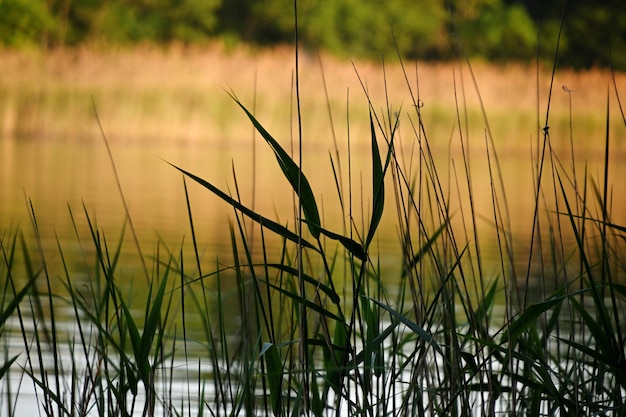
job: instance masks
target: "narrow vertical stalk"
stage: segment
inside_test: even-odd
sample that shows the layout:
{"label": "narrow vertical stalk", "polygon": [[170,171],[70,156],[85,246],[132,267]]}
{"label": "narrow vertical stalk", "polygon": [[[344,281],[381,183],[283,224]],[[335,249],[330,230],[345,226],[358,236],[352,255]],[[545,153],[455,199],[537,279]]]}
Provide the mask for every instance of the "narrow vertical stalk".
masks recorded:
{"label": "narrow vertical stalk", "polygon": [[[298,212],[297,231],[299,240],[297,249],[298,275],[299,289],[302,300],[306,300],[306,293],[305,282],[303,278],[303,255],[302,234],[303,226],[302,222],[303,214],[303,207],[301,203],[302,171],[303,167],[302,150],[302,124],[300,98],[299,73],[299,50],[298,27],[298,13],[297,0],[294,0],[294,18],[295,26],[294,30],[295,40],[295,86],[297,126],[298,132],[298,168]],[[309,396],[309,382],[308,375],[309,367],[307,339],[308,338],[307,319],[307,311],[305,303],[303,301],[300,305],[300,324],[299,328],[300,348],[300,358],[302,369],[302,385],[304,404],[304,409],[307,415],[310,415]]]}

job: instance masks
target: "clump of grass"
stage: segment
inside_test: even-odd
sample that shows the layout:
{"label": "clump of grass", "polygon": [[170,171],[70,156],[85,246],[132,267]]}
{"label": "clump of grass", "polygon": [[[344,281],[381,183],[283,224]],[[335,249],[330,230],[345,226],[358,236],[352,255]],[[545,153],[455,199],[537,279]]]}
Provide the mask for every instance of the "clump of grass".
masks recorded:
{"label": "clump of grass", "polygon": [[[440,169],[433,159],[418,94],[408,117],[414,134],[409,143],[402,143],[398,133],[399,116],[390,110],[380,115],[370,100],[370,117],[372,178],[367,213],[361,204],[364,227],[357,227],[351,180],[345,193],[339,156],[330,159],[345,220],[342,234],[324,228],[314,193],[304,171],[236,97],[232,96],[273,152],[297,199],[297,214],[292,228],[268,219],[210,183],[179,167],[180,172],[234,207],[239,236],[232,239],[243,304],[254,304],[241,313],[245,320],[241,338],[252,344],[242,362],[249,376],[251,363],[262,396],[245,399],[247,413],[369,415],[404,414],[431,415],[519,414],[538,415],[624,414],[626,340],[622,330],[626,297],[621,244],[626,229],[610,220],[608,116],[602,191],[587,174],[580,183],[566,168],[552,146],[547,116],[536,161],[535,217],[525,273],[517,272],[505,197],[494,140],[487,134],[485,146],[489,164],[494,230],[499,245],[500,269],[492,275],[486,274],[472,199],[471,158],[464,150],[461,167],[454,171],[457,191],[465,189],[470,197],[469,213],[463,214],[461,229],[455,228],[450,206],[452,188],[441,182]],[[379,221],[390,202],[384,198],[391,183],[402,249],[403,269],[394,292],[385,283],[373,246]],[[258,262],[253,255],[245,218],[252,220],[262,236],[277,235],[285,241],[281,253],[270,253],[263,244]],[[497,292],[504,291],[505,313],[494,317]],[[416,149],[412,165],[406,166],[402,157],[411,149]],[[459,133],[462,149],[467,145],[459,115]],[[590,188],[596,198],[587,197]]]}
{"label": "clump of grass", "polygon": [[[119,240],[112,244],[85,209],[89,238],[80,236],[77,218],[69,211],[83,255],[80,277],[75,276],[59,242],[64,294],[52,291],[56,273],[49,270],[41,245],[33,251],[17,232],[1,238],[4,297],[0,299],[0,331],[14,318],[25,351],[20,356],[7,350],[0,371],[9,415],[15,415],[24,385],[10,386],[12,372],[31,383],[39,411],[46,415],[152,416],[157,415],[454,415],[626,415],[625,266],[623,256],[626,227],[612,221],[609,151],[612,143],[608,104],[602,177],[595,179],[564,159],[553,145],[549,102],[544,127],[538,132],[533,159],[535,185],[533,227],[525,251],[520,252],[510,223],[508,190],[504,187],[497,146],[485,115],[484,149],[490,182],[491,232],[498,245],[497,268],[487,268],[476,207],[470,144],[463,104],[456,103],[455,146],[461,149],[460,161],[443,166],[435,160],[417,75],[414,83],[402,72],[412,102],[396,111],[388,94],[382,104],[375,101],[357,71],[367,105],[370,159],[368,185],[358,185],[349,136],[344,155],[339,144],[328,154],[341,212],[340,230],[329,227],[309,176],[312,171],[292,155],[233,92],[231,96],[273,155],[294,195],[294,217],[284,222],[271,219],[241,199],[235,175],[235,189],[229,193],[181,167],[173,167],[183,175],[194,260],[158,241],[153,258],[145,257],[136,237],[132,241],[141,264],[138,274],[148,281],[148,294],[135,294],[121,284],[127,278],[119,263],[128,234],[135,236],[129,212]],[[234,209],[229,236],[233,262],[207,271],[201,257],[187,181],[205,189]],[[396,277],[384,273],[376,239],[384,215],[394,215],[402,261]],[[300,116],[298,71],[296,67],[296,116]],[[299,127],[297,154],[302,155],[303,130]],[[33,230],[39,235],[35,211],[31,209]],[[60,325],[63,315],[71,318],[71,328]],[[24,268],[23,277],[17,277],[19,254]],[[468,199],[457,211],[453,201]],[[408,137],[399,125],[410,125]]]}

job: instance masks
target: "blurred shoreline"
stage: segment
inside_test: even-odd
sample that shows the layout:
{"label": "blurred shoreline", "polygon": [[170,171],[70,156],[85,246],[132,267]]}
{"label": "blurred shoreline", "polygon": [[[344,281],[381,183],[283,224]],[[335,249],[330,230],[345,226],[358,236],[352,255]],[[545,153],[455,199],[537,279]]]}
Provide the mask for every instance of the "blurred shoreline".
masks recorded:
{"label": "blurred shoreline", "polygon": [[[100,133],[95,122],[94,104],[110,141],[178,141],[185,143],[208,140],[237,140],[251,135],[251,128],[229,95],[234,93],[276,137],[293,137],[295,106],[294,84],[295,62],[293,49],[287,46],[263,49],[241,46],[230,50],[217,43],[202,47],[158,47],[57,49],[48,52],[0,50],[3,71],[0,77],[0,138],[75,139],[99,137]],[[303,51],[300,55],[300,85],[304,137],[314,137],[314,146],[346,143],[349,130],[352,141],[369,135],[368,95],[375,109],[388,106],[415,121],[418,116],[413,104],[419,100],[423,119],[431,140],[444,146],[451,142],[461,120],[465,136],[474,137],[482,144],[485,131],[489,127],[496,143],[507,149],[527,149],[529,140],[536,141],[545,123],[551,69],[519,64],[457,63],[390,62],[383,65],[367,61],[346,61],[329,55]],[[565,70],[556,72],[551,100],[549,124],[555,140],[569,142],[570,126],[578,146],[592,149],[605,136],[607,93],[610,102],[611,131],[619,132],[622,124],[611,72],[603,69],[581,71]],[[626,88],[626,73],[615,73],[615,83],[620,93]],[[617,143],[616,151],[625,145]]]}

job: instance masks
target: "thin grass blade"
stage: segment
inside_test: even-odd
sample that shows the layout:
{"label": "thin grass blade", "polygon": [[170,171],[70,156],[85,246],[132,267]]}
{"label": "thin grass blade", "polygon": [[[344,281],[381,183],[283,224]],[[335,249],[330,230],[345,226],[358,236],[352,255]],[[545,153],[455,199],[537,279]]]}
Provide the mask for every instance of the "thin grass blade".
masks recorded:
{"label": "thin grass blade", "polygon": [[281,392],[281,388],[283,376],[283,369],[278,350],[275,344],[271,343],[264,343],[260,353],[260,356],[265,358],[265,361],[267,369],[267,380],[270,391],[270,396],[274,415],[280,415]]}
{"label": "thin grass blade", "polygon": [[305,273],[300,274],[298,269],[284,264],[269,263],[265,265],[269,268],[274,268],[278,270],[286,273],[295,277],[302,277],[305,281],[314,286],[328,296],[331,301],[335,304],[339,304],[340,300],[339,294],[327,285],[323,284],[320,280],[310,276]]}
{"label": "thin grass blade", "polygon": [[338,241],[353,255],[362,261],[366,261],[368,257],[366,252],[363,246],[354,240],[349,238],[329,231],[325,229],[320,227],[319,229],[320,233],[327,237]]}
{"label": "thin grass blade", "polygon": [[255,127],[271,148],[275,155],[281,169],[294,190],[300,198],[300,202],[310,231],[315,238],[319,238],[321,221],[315,198],[311,187],[305,175],[289,155],[271,135],[233,94],[230,95],[241,108],[244,111]]}
{"label": "thin grass blade", "polygon": [[367,237],[365,241],[365,247],[367,248],[373,239],[377,228],[384,212],[385,193],[384,186],[384,173],[380,157],[380,154],[377,142],[376,134],[372,115],[370,110],[371,151],[372,153],[372,173],[373,189],[373,210]]}
{"label": "thin grass blade", "polygon": [[341,318],[327,309],[313,302],[302,297],[295,292],[287,290],[277,285],[268,282],[267,284],[272,288],[291,299],[300,305],[305,305],[307,309],[315,311],[322,315],[337,321],[341,322]]}
{"label": "thin grass blade", "polygon": [[523,332],[529,328],[536,326],[536,320],[543,314],[564,301],[568,297],[564,296],[557,296],[559,297],[554,297],[542,302],[528,306],[521,315],[514,320],[502,334],[502,341],[508,340],[512,343],[516,341]]}
{"label": "thin grass blade", "polygon": [[268,229],[293,242],[301,244],[305,247],[318,251],[316,247],[304,239],[299,239],[298,235],[285,227],[259,214],[248,208],[205,180],[168,162],[171,166],[209,190],[236,209],[245,215]]}
{"label": "thin grass blade", "polygon": [[435,350],[438,353],[444,356],[444,352],[439,345],[432,335],[425,330],[418,324],[410,320],[406,317],[389,306],[377,300],[370,298],[373,302],[389,312],[392,316],[400,322],[404,324],[408,327],[421,338],[431,345]]}
{"label": "thin grass blade", "polygon": [[412,260],[406,266],[402,273],[403,278],[407,276],[410,270],[412,270],[420,261],[423,257],[431,248],[434,244],[437,239],[441,234],[447,227],[450,221],[449,216],[442,225],[430,236],[428,240],[420,249],[414,256]]}

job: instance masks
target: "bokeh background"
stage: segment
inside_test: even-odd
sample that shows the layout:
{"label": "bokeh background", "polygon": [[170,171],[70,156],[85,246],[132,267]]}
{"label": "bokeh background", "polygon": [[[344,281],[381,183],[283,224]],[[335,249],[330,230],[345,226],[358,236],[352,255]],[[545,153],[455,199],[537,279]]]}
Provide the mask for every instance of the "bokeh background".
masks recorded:
{"label": "bokeh background", "polygon": [[[321,48],[351,59],[362,57],[377,59],[384,53],[389,59],[398,51],[403,57],[424,60],[448,60],[456,58],[461,50],[466,56],[495,60],[528,60],[537,56],[548,61],[553,59],[556,38],[564,15],[560,46],[559,60],[563,65],[581,68],[612,65],[618,69],[626,69],[626,4],[619,0],[593,2],[582,0],[559,1],[521,0],[396,0],[379,1],[337,0],[331,1],[303,0],[298,2],[300,42],[310,48]],[[87,42],[121,45],[150,42],[159,44],[177,42],[186,44],[203,43],[210,39],[220,39],[232,46],[241,42],[267,46],[294,42],[294,2],[289,0],[131,0],[98,1],[94,0],[5,0],[0,3],[0,45],[21,48],[48,48],[80,45]]]}

